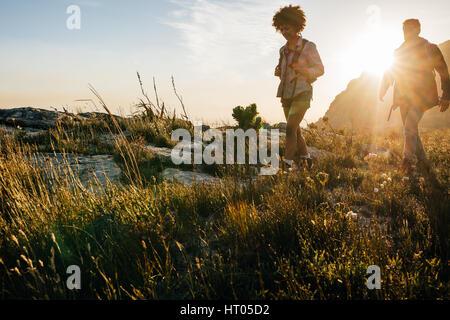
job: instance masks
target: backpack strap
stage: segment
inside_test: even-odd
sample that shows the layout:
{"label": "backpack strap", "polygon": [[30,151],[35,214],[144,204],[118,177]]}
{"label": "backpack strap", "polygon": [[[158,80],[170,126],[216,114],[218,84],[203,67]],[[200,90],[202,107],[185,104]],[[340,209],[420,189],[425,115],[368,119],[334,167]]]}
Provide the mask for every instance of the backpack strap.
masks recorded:
{"label": "backpack strap", "polygon": [[309,40],[307,40],[303,38],[302,41],[302,45],[301,47],[297,47],[297,48],[294,54],[293,61],[294,62],[298,61],[298,60],[302,53],[308,41]]}
{"label": "backpack strap", "polygon": [[[303,38],[301,47],[297,47],[293,57],[292,63],[297,63],[297,62],[303,51],[308,41],[309,40],[307,40]],[[291,99],[294,97],[297,84],[299,75],[298,73],[295,78],[294,88],[292,94]]]}
{"label": "backpack strap", "polygon": [[435,69],[436,65],[434,56],[431,51],[432,49],[433,44],[427,41],[425,44],[425,49],[427,57],[428,63],[432,72],[434,76],[436,76]]}

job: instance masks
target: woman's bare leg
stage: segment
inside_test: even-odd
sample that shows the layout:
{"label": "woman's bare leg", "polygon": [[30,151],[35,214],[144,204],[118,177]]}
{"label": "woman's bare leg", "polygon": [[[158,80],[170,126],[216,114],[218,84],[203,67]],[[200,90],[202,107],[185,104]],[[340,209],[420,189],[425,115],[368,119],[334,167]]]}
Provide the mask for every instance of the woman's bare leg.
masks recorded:
{"label": "woman's bare leg", "polygon": [[289,115],[289,108],[284,108],[284,111],[287,122],[286,133],[286,146],[285,159],[290,160],[297,160],[297,156],[307,155],[308,154],[305,141],[301,133],[300,124],[307,110],[301,110],[295,114]]}

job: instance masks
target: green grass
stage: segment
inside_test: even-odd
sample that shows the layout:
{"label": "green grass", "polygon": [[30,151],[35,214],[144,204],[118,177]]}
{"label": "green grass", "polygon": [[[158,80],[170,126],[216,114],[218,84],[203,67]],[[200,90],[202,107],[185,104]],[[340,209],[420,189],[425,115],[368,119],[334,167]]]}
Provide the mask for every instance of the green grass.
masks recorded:
{"label": "green grass", "polygon": [[[141,145],[149,142],[170,146],[170,132],[179,126],[190,128],[185,122],[164,119],[155,124],[142,117],[117,123],[82,124],[62,126],[42,136],[29,140],[23,136],[13,137],[0,134],[0,297],[4,299],[343,299],[449,299],[448,267],[449,157],[448,130],[425,133],[424,140],[439,186],[428,177],[412,176],[408,182],[395,169],[402,148],[401,135],[392,132],[379,137],[326,135],[312,128],[304,131],[308,144],[330,151],[333,156],[319,160],[312,169],[261,178],[245,186],[238,186],[230,173],[220,185],[197,184],[188,186],[163,182],[158,173],[167,165],[142,149]],[[87,192],[73,173],[65,169],[33,164],[33,152],[47,149],[86,154],[101,152],[113,153],[127,176],[120,185],[99,185],[103,192]],[[382,273],[382,290],[368,290],[365,284],[367,267],[373,264],[380,266]],[[71,291],[66,288],[67,266],[80,265],[82,276],[82,289]],[[391,156],[369,159],[363,145],[371,143],[390,148]],[[103,146],[98,140],[98,133],[119,133],[125,129],[132,134]],[[364,225],[346,214],[364,206],[374,217]],[[89,151],[89,144],[99,149]]]}

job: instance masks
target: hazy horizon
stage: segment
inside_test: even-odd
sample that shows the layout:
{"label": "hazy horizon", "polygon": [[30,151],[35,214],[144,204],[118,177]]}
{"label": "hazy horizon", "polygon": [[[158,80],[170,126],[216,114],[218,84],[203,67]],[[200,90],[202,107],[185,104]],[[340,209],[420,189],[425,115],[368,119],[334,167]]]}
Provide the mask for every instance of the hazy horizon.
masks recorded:
{"label": "hazy horizon", "polygon": [[[231,122],[232,108],[256,103],[261,116],[271,123],[285,120],[276,92],[279,80],[272,75],[278,60],[278,50],[286,41],[272,27],[272,16],[282,6],[289,4],[301,4],[307,15],[307,25],[303,36],[316,44],[325,68],[325,75],[314,84],[314,99],[306,117],[306,121],[315,121],[324,114],[337,94],[344,90],[350,80],[357,77],[365,70],[381,74],[393,50],[402,43],[402,22],[408,18],[419,18],[422,24],[422,36],[434,43],[439,44],[449,40],[450,23],[447,15],[450,9],[449,1],[369,1],[345,2],[328,0],[319,2],[309,1],[253,0],[228,1],[214,0],[175,0],[153,1],[136,0],[128,3],[112,0],[79,1],[51,0],[33,1],[3,1],[0,5],[0,25],[5,32],[0,35],[4,50],[0,54],[0,73],[0,108],[29,106],[47,108],[92,111],[91,104],[74,102],[78,99],[95,99],[88,87],[89,83],[93,85],[115,113],[129,114],[141,95],[135,71],[140,72],[149,95],[154,100],[152,78],[156,78],[159,96],[171,112],[175,108],[178,114],[182,109],[172,90],[171,75],[175,78],[178,93],[182,95],[188,112],[192,119],[210,123]],[[66,23],[71,14],[65,12],[71,4],[81,8],[81,24],[79,30],[68,30]]]}

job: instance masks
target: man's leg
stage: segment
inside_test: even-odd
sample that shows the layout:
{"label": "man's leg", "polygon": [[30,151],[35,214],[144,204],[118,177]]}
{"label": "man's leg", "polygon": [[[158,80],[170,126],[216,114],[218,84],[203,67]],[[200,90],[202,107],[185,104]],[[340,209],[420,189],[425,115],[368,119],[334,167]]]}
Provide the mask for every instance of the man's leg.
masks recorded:
{"label": "man's leg", "polygon": [[404,148],[404,158],[406,162],[411,162],[413,157],[416,155],[419,160],[425,159],[425,152],[421,140],[419,136],[419,132],[418,125],[423,116],[423,112],[419,108],[415,107],[410,107],[405,117],[404,126],[405,143]]}

